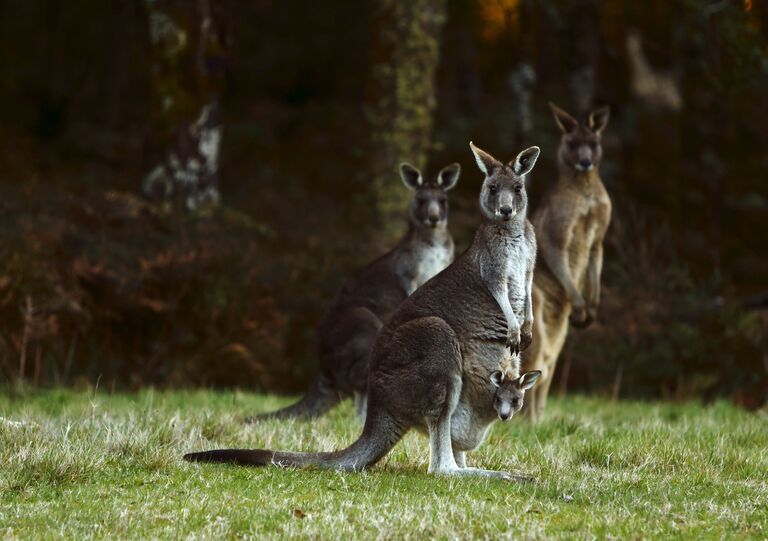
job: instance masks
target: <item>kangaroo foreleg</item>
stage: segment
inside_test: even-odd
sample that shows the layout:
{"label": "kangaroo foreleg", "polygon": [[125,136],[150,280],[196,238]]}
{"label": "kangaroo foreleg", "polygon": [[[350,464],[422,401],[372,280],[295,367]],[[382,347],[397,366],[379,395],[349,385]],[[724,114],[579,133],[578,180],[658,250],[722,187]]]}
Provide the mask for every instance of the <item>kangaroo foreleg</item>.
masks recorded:
{"label": "kangaroo foreleg", "polygon": [[600,301],[600,281],[602,269],[603,257],[603,247],[601,242],[596,242],[591,249],[587,270],[587,285],[588,289],[586,293],[587,303],[588,318],[590,322],[596,319],[597,315],[597,311]]}
{"label": "kangaroo foreleg", "polygon": [[533,265],[527,270],[526,277],[526,286],[524,306],[524,316],[523,323],[521,326],[521,342],[520,347],[521,351],[526,350],[531,343],[533,338],[533,324],[534,320],[532,299],[533,277]]}

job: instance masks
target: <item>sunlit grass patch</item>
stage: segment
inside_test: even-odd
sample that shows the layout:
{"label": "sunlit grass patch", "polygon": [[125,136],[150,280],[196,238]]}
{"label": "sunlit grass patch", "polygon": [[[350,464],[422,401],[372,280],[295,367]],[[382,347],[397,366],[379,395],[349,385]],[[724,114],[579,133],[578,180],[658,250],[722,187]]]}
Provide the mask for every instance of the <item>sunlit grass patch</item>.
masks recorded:
{"label": "sunlit grass patch", "polygon": [[766,538],[768,527],[768,419],[719,403],[705,407],[696,404],[618,403],[581,397],[554,400],[546,420],[534,427],[519,419],[495,426],[484,447],[468,456],[469,465],[533,473],[538,482],[528,485],[480,479],[446,479],[427,476],[428,448],[425,437],[413,431],[380,465],[366,473],[242,468],[184,463],[183,452],[221,446],[266,447],[298,450],[325,450],[345,446],[356,438],[362,426],[348,403],[323,418],[310,422],[273,420],[249,426],[243,423],[245,416],[275,407],[287,400],[241,392],[163,391],[147,390],[133,395],[66,391],[30,392],[0,398],[0,535],[25,539],[76,538],[253,538],[276,537],[342,538],[591,538]]}

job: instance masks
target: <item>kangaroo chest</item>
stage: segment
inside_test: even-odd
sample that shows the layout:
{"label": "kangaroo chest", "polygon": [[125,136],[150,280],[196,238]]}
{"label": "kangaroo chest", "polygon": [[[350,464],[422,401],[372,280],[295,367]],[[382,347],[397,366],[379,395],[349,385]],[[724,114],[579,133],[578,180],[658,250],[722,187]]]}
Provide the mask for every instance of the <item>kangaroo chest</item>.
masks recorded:
{"label": "kangaroo chest", "polygon": [[598,201],[590,201],[591,204],[585,209],[574,226],[572,239],[569,249],[569,265],[571,273],[575,280],[580,283],[584,278],[591,250],[600,237],[604,226],[602,222],[602,211]]}
{"label": "kangaroo chest", "polygon": [[484,264],[494,270],[486,273],[488,279],[501,281],[506,285],[509,301],[515,315],[521,320],[524,312],[526,289],[526,275],[530,260],[534,257],[527,245],[519,239],[501,241],[495,250]]}
{"label": "kangaroo chest", "polygon": [[394,272],[399,279],[407,296],[411,295],[415,290],[444,269],[452,262],[454,254],[454,247],[451,239],[448,237],[444,239],[424,240],[413,240],[397,252],[394,261]]}
{"label": "kangaroo chest", "polygon": [[454,253],[453,247],[452,243],[445,242],[433,245],[425,244],[421,249],[417,251],[414,271],[415,279],[418,287],[433,277],[444,269],[452,262]]}
{"label": "kangaroo chest", "polygon": [[509,251],[507,261],[507,281],[508,295],[513,311],[521,322],[524,315],[524,311],[526,291],[526,276],[528,265],[528,261],[534,256],[528,252],[527,247],[520,245]]}

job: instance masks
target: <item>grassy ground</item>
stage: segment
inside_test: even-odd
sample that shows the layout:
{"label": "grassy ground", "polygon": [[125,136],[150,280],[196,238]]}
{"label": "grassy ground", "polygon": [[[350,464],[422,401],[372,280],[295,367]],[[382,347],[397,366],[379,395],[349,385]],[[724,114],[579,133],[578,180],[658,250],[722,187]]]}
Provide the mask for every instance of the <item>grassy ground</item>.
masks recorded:
{"label": "grassy ground", "polygon": [[277,406],[286,400],[243,393],[147,392],[130,395],[65,391],[26,392],[13,398],[6,391],[0,397],[0,537],[26,539],[77,538],[263,538],[267,537],[356,538],[673,538],[677,539],[768,538],[768,419],[721,403],[713,406],[619,403],[576,397],[553,402],[547,420],[534,428],[519,420],[496,425],[485,445],[467,461],[488,468],[529,471],[538,477],[536,484],[522,485],[493,480],[435,478],[426,475],[428,451],[425,437],[411,433],[386,460],[370,472],[359,474],[186,464],[179,459],[183,452],[219,446],[265,446],[298,450],[329,449],[352,441],[360,428],[348,404],[316,423],[266,422],[257,426],[244,426],[242,416]]}

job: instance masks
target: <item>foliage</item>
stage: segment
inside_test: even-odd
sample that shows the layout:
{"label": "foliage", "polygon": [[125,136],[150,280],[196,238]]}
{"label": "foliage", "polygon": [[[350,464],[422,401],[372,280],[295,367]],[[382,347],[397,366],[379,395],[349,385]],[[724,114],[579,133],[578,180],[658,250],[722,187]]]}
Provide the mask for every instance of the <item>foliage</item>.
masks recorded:
{"label": "foliage", "polygon": [[34,381],[71,382],[78,377],[98,378],[124,386],[152,382],[160,384],[268,384],[282,371],[276,362],[286,324],[257,265],[269,243],[268,231],[244,215],[225,208],[207,216],[179,216],[148,204],[133,195],[111,191],[93,198],[66,198],[49,190],[43,207],[37,194],[3,202],[0,265],[0,316],[5,324],[0,332],[0,367],[9,380],[22,376]]}
{"label": "foliage", "polygon": [[768,369],[764,366],[768,344],[768,311],[748,309],[735,295],[720,295],[721,283],[696,283],[671,239],[670,226],[660,217],[652,221],[632,208],[619,208],[607,241],[607,279],[598,324],[589,330],[571,332],[572,346],[565,351],[570,363],[567,386],[610,394],[635,397],[654,395],[677,400],[699,397],[710,400],[717,396],[727,396],[740,405],[753,409],[765,406],[768,399]]}
{"label": "foliage", "polygon": [[470,454],[470,462],[484,467],[523,470],[535,474],[538,482],[528,485],[476,479],[442,479],[426,475],[428,448],[425,437],[412,432],[381,465],[366,473],[353,473],[204,466],[182,462],[179,456],[188,450],[223,445],[327,450],[350,442],[360,430],[349,404],[314,423],[270,421],[252,427],[241,423],[244,415],[278,406],[278,399],[241,393],[177,392],[144,391],[134,396],[93,391],[22,392],[13,399],[0,394],[0,533],[10,539],[97,538],[380,538],[605,538],[762,539],[768,535],[768,487],[764,474],[768,467],[766,419],[720,402],[708,407],[637,402],[610,403],[577,397],[554,401],[545,421],[534,428],[517,419],[496,426],[480,451]]}
{"label": "foliage", "polygon": [[[467,246],[479,221],[476,202],[480,176],[466,147],[469,139],[509,156],[524,146],[538,144],[543,152],[529,180],[532,204],[555,181],[558,134],[546,104],[550,99],[577,114],[598,103],[612,106],[601,172],[616,209],[605,258],[604,294],[598,327],[574,335],[565,389],[672,398],[725,396],[751,408],[766,403],[766,308],[746,309],[745,300],[765,293],[768,270],[764,234],[768,220],[768,186],[765,181],[768,107],[768,3],[685,0],[469,0],[402,2],[371,0],[322,7],[306,0],[232,2],[226,40],[210,48],[222,111],[221,192],[226,208],[196,223],[147,208],[147,221],[126,218],[110,197],[128,201],[152,166],[147,129],[160,104],[153,96],[166,83],[181,92],[194,92],[196,84],[159,68],[144,2],[51,1],[0,3],[0,226],[0,369],[6,378],[18,375],[25,325],[29,334],[24,367],[27,379],[48,382],[102,377],[119,385],[189,383],[245,383],[298,391],[315,369],[315,329],[326,305],[349,272],[392,246],[380,236],[380,210],[407,197],[395,172],[399,161],[425,162],[427,175],[456,160],[463,165],[463,176],[451,196],[450,228],[460,251]],[[664,110],[634,93],[627,38],[637,32],[650,66],[677,86],[683,104],[679,110]],[[399,216],[383,226],[394,231],[403,226]],[[374,164],[376,140],[385,146]]]}

